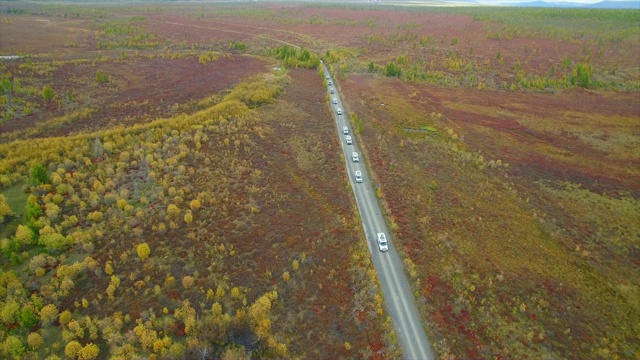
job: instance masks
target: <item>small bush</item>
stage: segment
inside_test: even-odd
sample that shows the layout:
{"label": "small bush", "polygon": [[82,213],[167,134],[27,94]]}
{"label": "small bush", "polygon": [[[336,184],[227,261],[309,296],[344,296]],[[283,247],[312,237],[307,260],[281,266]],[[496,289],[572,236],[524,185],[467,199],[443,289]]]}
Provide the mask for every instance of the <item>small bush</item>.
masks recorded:
{"label": "small bush", "polygon": [[184,276],[182,280],[182,284],[185,289],[187,289],[193,286],[195,282],[195,279],[191,276]]}
{"label": "small bush", "polygon": [[106,74],[102,73],[99,69],[98,71],[97,69],[95,79],[96,77],[96,82],[100,84],[108,83],[109,82],[109,78]]}
{"label": "small bush", "polygon": [[56,94],[52,87],[48,85],[45,85],[43,88],[42,92],[42,96],[44,100],[49,102],[50,101],[54,98]]}

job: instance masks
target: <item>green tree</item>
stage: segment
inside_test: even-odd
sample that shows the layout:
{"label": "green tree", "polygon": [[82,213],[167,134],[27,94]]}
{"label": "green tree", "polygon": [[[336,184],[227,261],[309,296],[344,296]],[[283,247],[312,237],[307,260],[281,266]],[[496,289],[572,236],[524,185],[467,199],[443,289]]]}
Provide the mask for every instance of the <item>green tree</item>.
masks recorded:
{"label": "green tree", "polygon": [[4,342],[1,347],[3,353],[7,358],[12,357],[15,359],[21,359],[25,354],[27,350],[22,342],[19,337],[11,335],[13,336],[8,336]]}
{"label": "green tree", "polygon": [[389,77],[400,77],[402,73],[402,72],[401,68],[394,63],[393,62],[389,62],[385,67],[385,75]]}
{"label": "green tree", "polygon": [[19,321],[21,326],[24,328],[29,329],[38,324],[39,320],[39,317],[35,310],[32,306],[28,305],[23,307],[20,313],[20,317]]}
{"label": "green tree", "polygon": [[48,172],[42,164],[36,163],[30,169],[30,176],[31,184],[34,185],[47,184],[51,184],[51,180]]}
{"label": "green tree", "polygon": [[52,87],[48,85],[45,85],[43,88],[42,92],[42,96],[45,101],[52,101],[56,94]]}
{"label": "green tree", "polygon": [[246,46],[247,47],[245,43],[239,41],[234,43],[233,48],[235,50],[242,51],[246,50]]}
{"label": "green tree", "polygon": [[12,93],[13,87],[10,79],[4,77],[0,83],[0,93],[8,95]]}
{"label": "green tree", "polygon": [[43,217],[43,211],[41,207],[36,203],[36,204],[30,202],[26,204],[25,217],[25,221],[27,222],[27,226],[33,231],[37,230],[37,228],[35,229],[30,226],[31,223],[37,221],[42,215]]}
{"label": "green tree", "polygon": [[47,250],[50,254],[55,254],[60,252],[66,248],[69,244],[68,238],[61,234],[53,232],[55,233],[41,234],[39,238],[39,244],[45,246]]}

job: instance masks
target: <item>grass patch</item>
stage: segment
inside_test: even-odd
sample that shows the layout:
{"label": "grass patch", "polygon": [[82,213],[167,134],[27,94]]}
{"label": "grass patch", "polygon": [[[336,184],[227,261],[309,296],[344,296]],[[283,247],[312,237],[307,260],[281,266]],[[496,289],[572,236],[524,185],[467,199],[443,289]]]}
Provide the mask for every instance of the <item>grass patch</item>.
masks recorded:
{"label": "grass patch", "polygon": [[8,221],[5,222],[0,230],[0,239],[10,237],[14,234],[17,227],[22,221],[25,211],[25,206],[28,196],[23,189],[24,183],[20,182],[2,190],[2,194],[6,197],[9,206],[12,212],[12,216],[10,216]]}

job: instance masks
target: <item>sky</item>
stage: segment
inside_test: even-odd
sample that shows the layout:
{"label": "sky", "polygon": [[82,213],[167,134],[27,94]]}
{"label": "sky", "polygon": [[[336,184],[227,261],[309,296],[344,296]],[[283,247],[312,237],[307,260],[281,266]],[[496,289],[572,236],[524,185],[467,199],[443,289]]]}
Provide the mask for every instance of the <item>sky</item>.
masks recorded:
{"label": "sky", "polygon": [[[542,0],[549,3],[568,3],[587,4],[591,4],[600,2],[603,0]],[[487,4],[498,4],[508,2],[512,3],[515,2],[529,2],[535,0],[478,0],[479,2]],[[626,1],[624,0],[610,0],[613,1]],[[640,0],[636,0],[639,1],[640,3]]]}
{"label": "sky", "polygon": [[[543,0],[541,1],[552,3],[566,3],[587,4],[594,4],[600,2],[604,0]],[[480,3],[487,4],[500,4],[516,2],[521,2],[536,1],[534,0],[476,0]],[[608,0],[611,1],[636,1],[640,6],[640,0]]]}

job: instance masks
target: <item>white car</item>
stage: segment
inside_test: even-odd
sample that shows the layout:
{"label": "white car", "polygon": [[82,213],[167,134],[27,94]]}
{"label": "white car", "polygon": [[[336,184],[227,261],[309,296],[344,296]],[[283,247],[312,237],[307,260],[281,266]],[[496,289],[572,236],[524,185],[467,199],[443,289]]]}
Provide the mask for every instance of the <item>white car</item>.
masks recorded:
{"label": "white car", "polygon": [[348,134],[345,138],[346,140],[346,144],[348,145],[352,145],[352,137],[349,135]]}
{"label": "white car", "polygon": [[330,93],[333,94],[335,93],[335,91],[332,87],[332,89],[330,89]]}
{"label": "white car", "polygon": [[358,152],[352,152],[352,158],[353,162],[359,162],[359,156]]}
{"label": "white car", "polygon": [[342,115],[342,109],[341,108],[337,108],[337,110],[336,110],[338,115]]}
{"label": "white car", "polygon": [[334,104],[337,104],[337,98],[334,97],[332,100],[333,105]]}
{"label": "white car", "polygon": [[343,134],[347,135],[348,133],[349,135],[349,130],[347,126],[344,126],[343,129]]}
{"label": "white car", "polygon": [[326,79],[329,80],[330,78],[330,76],[328,75],[326,75]]}
{"label": "white car", "polygon": [[332,85],[332,81],[328,81],[328,85],[331,86]]}
{"label": "white car", "polygon": [[357,183],[361,183],[363,182],[362,173],[360,170],[356,170],[355,173],[355,180]]}
{"label": "white car", "polygon": [[379,249],[384,252],[388,251],[388,243],[386,237],[384,233],[377,233],[377,241]]}

